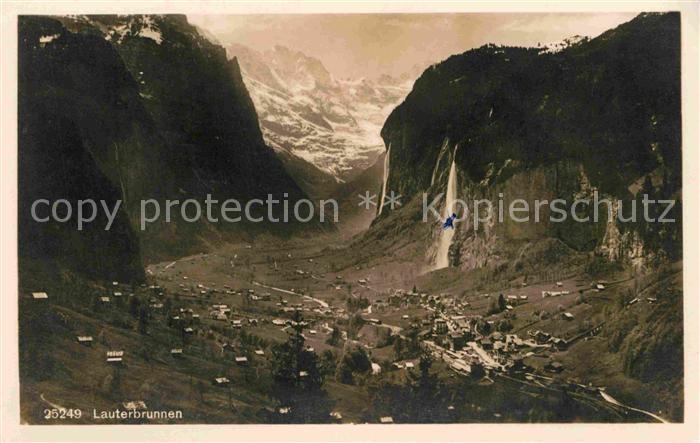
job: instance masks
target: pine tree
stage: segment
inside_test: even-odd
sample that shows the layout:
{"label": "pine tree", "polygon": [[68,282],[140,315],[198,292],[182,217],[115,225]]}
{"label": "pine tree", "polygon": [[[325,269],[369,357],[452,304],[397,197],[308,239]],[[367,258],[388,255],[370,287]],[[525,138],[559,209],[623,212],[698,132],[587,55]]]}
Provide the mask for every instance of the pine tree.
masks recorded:
{"label": "pine tree", "polygon": [[291,412],[287,415],[286,419],[293,423],[324,423],[329,421],[330,405],[326,392],[322,389],[323,377],[316,353],[306,349],[303,331],[305,324],[300,311],[295,311],[292,320],[292,333],[287,342],[278,345],[273,348],[272,371],[274,385],[272,394],[279,402],[280,406],[291,408]]}
{"label": "pine tree", "polygon": [[144,334],[144,335],[148,333],[149,313],[147,307],[143,305],[139,312],[139,318],[138,327],[139,333]]}

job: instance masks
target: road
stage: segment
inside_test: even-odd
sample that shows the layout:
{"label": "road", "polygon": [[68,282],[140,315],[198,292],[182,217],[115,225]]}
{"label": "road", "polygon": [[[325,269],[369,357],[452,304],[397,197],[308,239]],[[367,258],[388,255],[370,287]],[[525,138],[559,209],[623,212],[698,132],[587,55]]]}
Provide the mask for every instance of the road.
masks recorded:
{"label": "road", "polygon": [[[253,285],[276,291],[291,295],[299,296],[299,294],[295,292],[275,287],[267,285],[254,281],[252,283]],[[325,308],[329,307],[328,303],[324,301],[307,295],[302,295],[304,299],[313,301],[317,303],[321,306]]]}
{"label": "road", "polygon": [[47,404],[52,408],[56,409],[60,411],[64,411],[68,409],[67,408],[52,402],[45,398],[44,393],[40,394],[40,399]]}
{"label": "road", "polygon": [[[503,366],[497,362],[482,348],[474,342],[468,342],[469,347],[475,351],[476,355],[484,366],[494,369],[493,374],[497,377],[513,382],[540,389],[544,389],[550,391],[563,391],[565,390],[553,383],[556,381],[552,378],[536,374],[524,374],[542,380],[546,383],[540,383],[533,379],[533,382],[505,374],[502,370]],[[661,423],[668,423],[668,421],[661,417],[648,411],[623,404],[615,399],[601,388],[596,388],[586,387],[592,389],[599,393],[600,397],[586,392],[566,391],[575,399],[579,401],[593,406],[600,409],[604,409],[616,411],[608,405],[613,405],[625,411],[631,411],[641,414]],[[470,366],[467,362],[460,358],[454,358],[448,355],[447,350],[430,341],[423,341],[424,345],[439,355],[445,363],[447,363],[451,370],[462,375],[467,375],[459,367]],[[570,381],[569,385],[575,384]],[[456,361],[457,365],[453,365]]]}
{"label": "road", "polygon": [[659,416],[647,411],[622,404],[604,391],[600,391],[602,398],[606,401],[617,406],[633,411],[641,413],[650,417],[662,423],[669,423],[668,421]]}

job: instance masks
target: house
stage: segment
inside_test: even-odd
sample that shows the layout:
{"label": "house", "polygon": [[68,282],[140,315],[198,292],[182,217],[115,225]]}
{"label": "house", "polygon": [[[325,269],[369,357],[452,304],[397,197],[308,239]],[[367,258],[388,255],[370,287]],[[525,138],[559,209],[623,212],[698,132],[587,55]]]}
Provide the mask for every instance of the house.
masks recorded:
{"label": "house", "polygon": [[552,346],[557,350],[561,351],[565,350],[568,346],[568,342],[564,339],[563,339],[556,337],[552,337],[551,340]]}
{"label": "house", "polygon": [[192,334],[194,333],[194,329],[190,327],[187,327],[183,329],[183,332],[186,334]]}
{"label": "house", "polygon": [[337,420],[342,420],[342,415],[341,413],[336,411],[331,411],[329,415],[333,418]]}
{"label": "house", "polygon": [[77,336],[77,341],[81,344],[88,346],[91,346],[93,341],[93,337],[91,336]]}
{"label": "house", "polygon": [[248,364],[248,360],[247,357],[243,356],[236,356],[235,359],[236,364],[241,365],[246,365]]}
{"label": "house", "polygon": [[376,363],[372,362],[374,363],[371,363],[372,374],[375,375],[377,375],[381,373],[382,371],[382,369],[380,365]]}
{"label": "house", "polygon": [[557,373],[563,371],[564,368],[562,364],[558,362],[554,361],[553,362],[549,362],[545,367],[546,371],[553,372]]}
{"label": "house", "polygon": [[647,297],[647,299],[646,299],[649,304],[653,304],[657,302],[657,298],[653,297]]}
{"label": "house", "polygon": [[209,313],[212,319],[221,321],[225,321],[228,319],[227,318],[226,314],[220,311],[213,311]]}
{"label": "house", "polygon": [[113,295],[114,297],[119,298],[123,296],[122,292],[114,292]]}
{"label": "house", "polygon": [[240,320],[231,320],[231,324],[234,328],[238,329],[242,328],[242,321]]}
{"label": "house", "polygon": [[106,296],[102,296],[100,297],[99,298],[100,302],[105,303],[110,303],[110,298]]}
{"label": "house", "polygon": [[450,348],[454,351],[460,350],[464,347],[466,343],[465,334],[455,331],[454,331],[449,334]]}
{"label": "house", "polygon": [[407,369],[413,369],[415,367],[413,362],[412,362],[409,361],[405,363],[404,366]]}
{"label": "house", "polygon": [[563,318],[566,320],[570,320],[568,321],[574,320],[574,315],[569,312],[565,312],[564,314],[563,312]]}
{"label": "house", "polygon": [[219,386],[223,386],[229,384],[230,380],[228,378],[224,377],[217,377],[213,379],[213,384]]}
{"label": "house", "polygon": [[170,350],[170,352],[173,357],[178,358],[182,357],[183,354],[183,350],[180,348],[175,348]]}
{"label": "house", "polygon": [[533,334],[533,336],[535,340],[538,344],[543,344],[550,340],[551,336],[550,334],[539,330]]}
{"label": "house", "polygon": [[299,372],[299,377],[301,378],[308,377],[308,371],[303,371],[303,370]]}
{"label": "house", "polygon": [[526,295],[520,295],[519,297],[520,303],[524,303],[528,301],[528,296]]}
{"label": "house", "polygon": [[106,359],[107,362],[113,364],[119,364],[123,363],[123,359],[124,351],[118,350],[120,351],[108,351],[106,354],[107,358]]}
{"label": "house", "polygon": [[32,298],[36,300],[39,300],[48,299],[48,294],[45,292],[32,292]]}
{"label": "house", "polygon": [[447,333],[448,328],[445,320],[441,318],[439,318],[435,320],[434,325],[434,329],[435,333],[439,334],[443,334]]}
{"label": "house", "polygon": [[382,416],[384,417],[380,417],[380,423],[385,424],[393,424],[394,422],[392,417],[390,416]]}
{"label": "house", "polygon": [[254,351],[256,355],[263,356],[265,355],[263,350],[262,349],[258,349]]}
{"label": "house", "polygon": [[457,372],[461,373],[466,375],[471,373],[471,366],[462,360],[454,360],[450,365],[451,368]]}
{"label": "house", "polygon": [[122,405],[124,409],[128,411],[131,410],[144,410],[148,409],[144,401],[140,400],[136,401],[133,401],[123,402]]}
{"label": "house", "polygon": [[596,284],[596,289],[599,291],[603,291],[605,288],[605,286],[601,283],[600,282]]}

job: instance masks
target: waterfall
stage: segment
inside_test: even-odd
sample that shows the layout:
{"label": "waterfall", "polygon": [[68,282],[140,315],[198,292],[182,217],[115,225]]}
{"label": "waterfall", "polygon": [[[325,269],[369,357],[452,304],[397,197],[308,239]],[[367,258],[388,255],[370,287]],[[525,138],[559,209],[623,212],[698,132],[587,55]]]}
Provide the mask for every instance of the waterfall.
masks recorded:
{"label": "waterfall", "polygon": [[[455,148],[449,174],[447,186],[445,194],[445,206],[443,220],[457,212],[456,208],[453,208],[455,200],[457,199],[457,177],[455,160],[456,156],[457,146]],[[437,252],[434,269],[441,269],[449,266],[449,248],[455,234],[455,229],[443,229],[439,234],[437,246]]]}
{"label": "waterfall", "polygon": [[384,204],[389,174],[390,158],[391,146],[390,142],[385,156],[384,162],[383,181],[381,197],[379,203],[379,210],[377,216],[381,215]]}
{"label": "waterfall", "polygon": [[431,186],[434,184],[442,157],[447,148],[449,142],[449,138],[446,137],[444,140],[442,145],[435,165],[431,176]]}

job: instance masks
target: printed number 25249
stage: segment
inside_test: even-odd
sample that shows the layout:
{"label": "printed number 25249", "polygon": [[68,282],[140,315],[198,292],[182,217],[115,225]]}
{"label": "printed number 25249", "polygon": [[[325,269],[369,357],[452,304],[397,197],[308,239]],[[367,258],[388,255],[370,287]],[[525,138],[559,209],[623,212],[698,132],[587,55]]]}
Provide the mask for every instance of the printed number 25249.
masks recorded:
{"label": "printed number 25249", "polygon": [[79,409],[52,408],[43,410],[45,420],[52,420],[59,419],[57,420],[75,419],[79,419],[82,415],[82,411]]}

